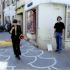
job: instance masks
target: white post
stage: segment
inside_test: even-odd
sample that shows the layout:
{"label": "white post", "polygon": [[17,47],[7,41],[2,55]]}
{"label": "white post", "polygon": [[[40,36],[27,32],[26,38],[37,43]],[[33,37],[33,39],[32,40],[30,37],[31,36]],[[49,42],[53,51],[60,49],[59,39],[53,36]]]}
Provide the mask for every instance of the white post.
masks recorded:
{"label": "white post", "polygon": [[68,4],[66,7],[66,25],[65,36],[65,40],[67,40],[67,33],[68,21]]}
{"label": "white post", "polygon": [[2,4],[3,4],[2,0],[1,1],[1,25],[3,25],[3,8]]}
{"label": "white post", "polygon": [[25,14],[26,16],[25,11],[23,11],[23,32],[25,36],[26,32],[26,28],[25,19],[26,17],[25,18]]}
{"label": "white post", "polygon": [[4,25],[4,4],[5,0],[1,0],[1,25]]}

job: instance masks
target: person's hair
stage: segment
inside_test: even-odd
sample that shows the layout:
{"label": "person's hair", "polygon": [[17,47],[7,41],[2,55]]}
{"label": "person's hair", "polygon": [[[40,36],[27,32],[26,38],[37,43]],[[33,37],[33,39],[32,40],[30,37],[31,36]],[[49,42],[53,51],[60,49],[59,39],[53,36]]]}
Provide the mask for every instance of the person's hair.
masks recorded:
{"label": "person's hair", "polygon": [[59,18],[62,20],[62,18],[63,17],[59,16],[57,18],[57,22]]}
{"label": "person's hair", "polygon": [[17,23],[17,19],[15,19],[14,18],[13,23]]}

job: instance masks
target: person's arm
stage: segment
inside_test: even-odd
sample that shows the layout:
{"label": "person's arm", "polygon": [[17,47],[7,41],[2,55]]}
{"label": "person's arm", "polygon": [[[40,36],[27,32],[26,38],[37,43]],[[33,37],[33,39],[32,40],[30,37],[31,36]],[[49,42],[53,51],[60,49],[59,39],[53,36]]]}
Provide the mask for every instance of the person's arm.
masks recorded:
{"label": "person's arm", "polygon": [[18,26],[19,30],[19,39],[22,39],[23,34],[22,33],[21,26],[20,25]]}
{"label": "person's arm", "polygon": [[55,33],[56,29],[54,29],[54,36],[55,38]]}
{"label": "person's arm", "polygon": [[65,29],[63,29],[62,32],[62,37],[64,40],[64,35]]}
{"label": "person's arm", "polygon": [[64,38],[65,26],[63,22],[63,25],[62,36]]}
{"label": "person's arm", "polygon": [[54,30],[54,38],[55,36],[56,29],[56,25],[55,23]]}
{"label": "person's arm", "polygon": [[65,29],[63,29],[62,34],[64,34]]}
{"label": "person's arm", "polygon": [[14,28],[13,26],[10,31],[11,34]]}
{"label": "person's arm", "polygon": [[21,36],[22,33],[21,26],[19,24],[19,32]]}

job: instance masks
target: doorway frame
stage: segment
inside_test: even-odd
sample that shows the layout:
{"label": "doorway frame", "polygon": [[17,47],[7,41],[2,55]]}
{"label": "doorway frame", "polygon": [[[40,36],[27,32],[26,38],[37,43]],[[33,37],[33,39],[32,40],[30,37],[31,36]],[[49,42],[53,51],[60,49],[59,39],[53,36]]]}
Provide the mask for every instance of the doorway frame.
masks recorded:
{"label": "doorway frame", "polygon": [[33,8],[32,8],[26,11],[25,12],[25,34],[27,34],[27,18],[26,20],[27,16],[27,12],[33,9],[36,9],[36,29],[35,40],[33,40],[37,43],[38,31],[38,6]]}

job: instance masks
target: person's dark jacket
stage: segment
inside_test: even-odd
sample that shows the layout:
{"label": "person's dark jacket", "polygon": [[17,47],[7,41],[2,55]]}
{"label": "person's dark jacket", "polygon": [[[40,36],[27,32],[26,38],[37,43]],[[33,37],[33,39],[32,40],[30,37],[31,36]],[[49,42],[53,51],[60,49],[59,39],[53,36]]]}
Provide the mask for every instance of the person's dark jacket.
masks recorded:
{"label": "person's dark jacket", "polygon": [[[11,38],[15,38],[15,37],[19,38],[19,37],[22,33],[21,26],[19,25],[17,25],[17,35],[15,35],[15,29],[13,29],[11,36]],[[13,27],[12,25],[11,29]]]}

